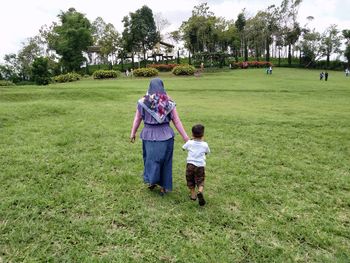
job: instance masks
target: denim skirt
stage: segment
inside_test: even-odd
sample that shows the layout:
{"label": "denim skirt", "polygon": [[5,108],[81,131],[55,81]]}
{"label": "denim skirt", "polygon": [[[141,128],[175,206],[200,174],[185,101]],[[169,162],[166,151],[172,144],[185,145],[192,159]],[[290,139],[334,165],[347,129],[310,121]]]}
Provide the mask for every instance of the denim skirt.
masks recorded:
{"label": "denim skirt", "polygon": [[143,151],[144,171],[144,182],[148,184],[152,185],[156,184],[164,188],[169,191],[172,190],[172,163],[174,143],[174,137],[165,141],[156,141],[142,140]]}

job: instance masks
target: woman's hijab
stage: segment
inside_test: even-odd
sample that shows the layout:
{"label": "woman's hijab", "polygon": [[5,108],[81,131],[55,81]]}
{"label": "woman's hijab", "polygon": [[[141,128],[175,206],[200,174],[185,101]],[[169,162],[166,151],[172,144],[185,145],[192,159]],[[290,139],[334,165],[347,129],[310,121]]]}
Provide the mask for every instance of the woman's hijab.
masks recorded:
{"label": "woman's hijab", "polygon": [[164,87],[163,80],[156,78],[151,80],[148,90],[145,96],[138,101],[138,102],[142,107],[146,111],[151,114],[152,117],[156,119],[158,123],[163,123],[167,116],[175,107],[175,102],[170,99],[167,94]]}

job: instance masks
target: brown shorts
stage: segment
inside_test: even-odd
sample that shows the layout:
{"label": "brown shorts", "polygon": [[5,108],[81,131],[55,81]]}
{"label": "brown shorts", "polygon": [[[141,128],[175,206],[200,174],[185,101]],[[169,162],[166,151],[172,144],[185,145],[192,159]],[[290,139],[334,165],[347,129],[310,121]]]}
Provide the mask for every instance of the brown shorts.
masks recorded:
{"label": "brown shorts", "polygon": [[200,186],[204,186],[205,174],[205,168],[203,167],[198,167],[192,164],[188,163],[187,162],[186,171],[186,176],[187,186],[190,188],[195,188],[195,186],[199,187]]}

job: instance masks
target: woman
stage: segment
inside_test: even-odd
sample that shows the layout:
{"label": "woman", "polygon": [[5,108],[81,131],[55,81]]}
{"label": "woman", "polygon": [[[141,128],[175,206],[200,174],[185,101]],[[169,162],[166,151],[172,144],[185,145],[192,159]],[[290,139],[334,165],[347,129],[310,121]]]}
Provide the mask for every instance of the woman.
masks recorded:
{"label": "woman", "polygon": [[143,144],[144,178],[144,182],[148,184],[150,191],[154,189],[157,184],[161,187],[161,195],[163,195],[168,191],[172,190],[172,163],[174,140],[175,133],[169,124],[171,120],[185,142],[189,140],[181,122],[175,107],[175,102],[171,100],[164,89],[164,85],[161,79],[156,78],[151,80],[147,94],[138,101],[137,109],[135,115],[130,137],[131,142],[134,143],[137,130],[142,119],[144,123],[144,127],[140,135]]}

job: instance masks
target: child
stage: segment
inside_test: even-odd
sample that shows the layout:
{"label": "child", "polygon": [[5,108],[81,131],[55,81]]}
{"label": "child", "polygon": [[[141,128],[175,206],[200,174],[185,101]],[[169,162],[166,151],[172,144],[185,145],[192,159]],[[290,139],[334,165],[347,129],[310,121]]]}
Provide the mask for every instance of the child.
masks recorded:
{"label": "child", "polygon": [[[198,124],[192,127],[192,133],[193,139],[189,140],[184,144],[182,148],[188,151],[186,171],[186,177],[187,185],[191,192],[190,199],[194,201],[198,198],[200,206],[204,206],[206,202],[203,195],[204,184],[205,176],[206,154],[210,153],[209,147],[207,143],[203,141],[204,133],[204,125]],[[197,196],[195,190],[196,185],[198,187],[198,191]]]}

